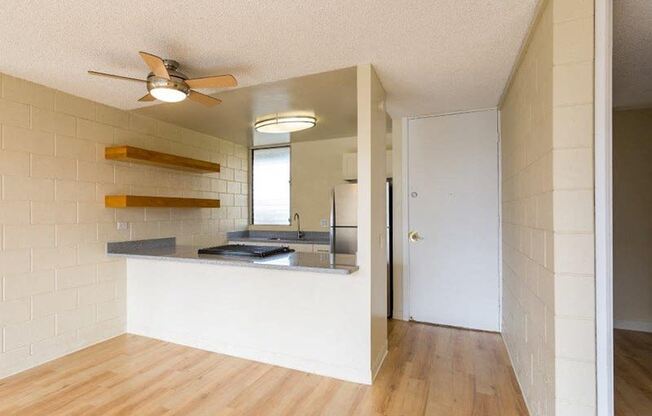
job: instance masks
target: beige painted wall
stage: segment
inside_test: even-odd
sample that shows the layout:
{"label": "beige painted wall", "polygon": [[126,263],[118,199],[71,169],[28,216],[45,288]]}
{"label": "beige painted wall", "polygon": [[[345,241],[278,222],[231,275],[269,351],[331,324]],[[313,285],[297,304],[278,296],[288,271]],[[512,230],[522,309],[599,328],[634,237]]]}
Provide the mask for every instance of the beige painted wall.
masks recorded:
{"label": "beige painted wall", "polygon": [[[330,209],[331,191],[335,185],[345,183],[342,173],[342,156],[346,153],[353,153],[357,151],[357,138],[353,137],[301,142],[291,144],[291,205],[292,215],[297,211],[301,217],[301,226],[303,230],[308,231],[329,232],[328,226],[322,227],[320,222],[323,218],[328,222],[330,215]],[[288,226],[278,226],[252,225],[248,228],[254,230],[296,230],[297,224],[293,222]]]}
{"label": "beige painted wall", "polygon": [[593,0],[551,0],[544,2],[528,43],[501,107],[502,157],[503,301],[503,334],[531,415],[595,415],[595,351],[593,212],[593,82]]}
{"label": "beige painted wall", "polygon": [[344,153],[352,153],[357,151],[357,137],[352,137],[296,143],[292,145],[292,180],[291,197],[292,211],[300,213],[303,229],[311,231],[328,231],[328,227],[321,227],[320,223],[322,219],[329,221],[331,193],[334,186],[346,182],[342,177],[342,157]]}
{"label": "beige painted wall", "polygon": [[358,243],[357,262],[360,268],[357,278],[364,279],[369,283],[368,309],[370,313],[370,364],[374,378],[387,353],[387,312],[386,213],[386,153],[385,149],[386,123],[384,108],[385,92],[372,66],[367,64],[357,66],[358,143]]}
{"label": "beige painted wall", "polygon": [[[292,180],[291,195],[291,205],[292,215],[296,212],[300,213],[302,230],[308,231],[329,232],[328,225],[324,227],[320,225],[322,220],[329,221],[331,204],[331,193],[334,186],[348,182],[343,178],[343,154],[357,152],[357,137],[349,137],[300,142],[291,144],[291,176]],[[252,225],[248,228],[254,230],[296,230],[297,225],[294,221],[289,226],[267,225]],[[393,144],[387,144],[386,149],[391,151]]]}
{"label": "beige painted wall", "polygon": [[652,331],[652,162],[652,109],[615,111],[613,116],[614,192],[614,212],[614,325],[620,327]]}
{"label": "beige painted wall", "polygon": [[[225,232],[247,226],[247,153],[244,147],[183,128],[132,114],[5,75],[0,75],[1,91],[0,105],[2,197],[0,201],[0,277],[3,281],[0,302],[0,378],[125,332],[125,261],[105,256],[106,241],[176,236],[180,244],[215,244],[225,241]],[[103,160],[104,148],[113,144],[127,144],[222,163],[222,173],[203,175]],[[221,209],[108,209],[103,206],[104,195],[123,192],[151,195],[221,198]],[[121,232],[116,229],[116,221],[129,222],[129,229]]]}

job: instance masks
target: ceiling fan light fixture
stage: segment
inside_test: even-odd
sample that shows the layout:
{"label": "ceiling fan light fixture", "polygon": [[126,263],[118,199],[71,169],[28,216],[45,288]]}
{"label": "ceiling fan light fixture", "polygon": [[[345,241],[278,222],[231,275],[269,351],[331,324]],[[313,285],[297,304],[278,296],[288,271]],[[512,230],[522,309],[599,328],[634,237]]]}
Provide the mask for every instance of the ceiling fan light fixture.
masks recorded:
{"label": "ceiling fan light fixture", "polygon": [[275,116],[277,117],[268,118],[255,122],[254,127],[259,133],[289,133],[296,132],[314,127],[316,124],[316,118],[311,116]]}
{"label": "ceiling fan light fixture", "polygon": [[221,88],[237,86],[237,81],[233,75],[228,74],[203,77],[190,79],[184,74],[178,70],[179,63],[171,59],[164,59],[152,54],[141,51],[140,56],[150,70],[147,80],[88,70],[89,75],[103,76],[116,79],[127,80],[147,84],[148,93],[137,101],[142,102],[149,102],[157,100],[170,103],[181,102],[187,98],[208,107],[212,107],[223,102],[219,99],[199,92],[194,88]]}
{"label": "ceiling fan light fixture", "polygon": [[187,93],[178,89],[165,87],[156,87],[149,90],[150,94],[158,100],[165,102],[179,102],[185,100],[187,97]]}

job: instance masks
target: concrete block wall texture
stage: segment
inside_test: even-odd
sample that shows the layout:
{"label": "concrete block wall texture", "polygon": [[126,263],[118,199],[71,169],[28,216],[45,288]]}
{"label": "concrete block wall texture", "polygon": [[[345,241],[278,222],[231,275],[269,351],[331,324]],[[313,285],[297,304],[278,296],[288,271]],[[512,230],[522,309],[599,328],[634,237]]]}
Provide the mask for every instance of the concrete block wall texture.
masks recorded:
{"label": "concrete block wall texture", "polygon": [[595,415],[596,409],[595,315],[594,230],[593,116],[594,98],[594,2],[586,0],[555,0],[553,19],[553,188],[555,312],[556,415],[561,416],[573,416]]}
{"label": "concrete block wall texture", "polygon": [[502,220],[503,246],[503,335],[528,407],[533,415],[554,415],[555,385],[554,304],[553,199],[552,195],[553,169],[552,150],[553,146],[552,75],[553,47],[552,43],[553,5],[549,1],[542,9],[518,68],[514,75],[501,109]]}
{"label": "concrete block wall texture", "polygon": [[504,337],[529,408],[533,415],[595,415],[595,367],[593,147],[593,0],[551,0],[544,2],[530,38],[501,107],[502,156],[503,300],[503,325]]}
{"label": "concrete block wall texture", "polygon": [[[26,369],[119,334],[125,332],[125,261],[105,256],[105,242],[175,236],[179,244],[208,245],[226,242],[226,232],[246,228],[248,221],[248,153],[245,147],[174,125],[113,108],[0,73],[0,281],[0,378]],[[104,160],[104,147],[124,144],[221,163],[221,173],[203,174]],[[104,207],[104,195],[121,193],[146,195],[220,198],[221,209],[182,209],[148,208],[111,209]],[[116,222],[129,222],[128,230],[118,230]]]}

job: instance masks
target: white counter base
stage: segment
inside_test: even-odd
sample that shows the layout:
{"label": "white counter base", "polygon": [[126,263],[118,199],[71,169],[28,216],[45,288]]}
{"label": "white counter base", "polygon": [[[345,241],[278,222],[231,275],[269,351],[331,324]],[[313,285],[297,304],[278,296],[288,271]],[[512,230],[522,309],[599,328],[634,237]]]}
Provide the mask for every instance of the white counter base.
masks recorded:
{"label": "white counter base", "polygon": [[364,280],[352,275],[339,275],[298,271],[271,270],[242,267],[128,258],[127,263],[127,332],[234,356],[363,384],[371,384],[372,374],[369,353],[369,305],[365,301],[369,295]]}

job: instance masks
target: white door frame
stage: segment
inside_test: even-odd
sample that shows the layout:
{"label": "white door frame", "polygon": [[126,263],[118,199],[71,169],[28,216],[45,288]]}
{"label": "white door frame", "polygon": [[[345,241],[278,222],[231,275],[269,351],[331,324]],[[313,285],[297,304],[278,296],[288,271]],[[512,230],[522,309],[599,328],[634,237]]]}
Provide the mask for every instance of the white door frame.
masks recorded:
{"label": "white door frame", "polygon": [[614,411],[613,352],[613,241],[612,210],[613,204],[612,189],[612,60],[613,0],[595,0],[595,94],[594,98],[595,166],[595,226],[596,344],[597,416],[612,416]]}
{"label": "white door frame", "polygon": [[402,123],[401,146],[401,197],[402,229],[401,240],[403,257],[402,282],[402,319],[406,321],[410,320],[411,315],[409,290],[410,286],[410,272],[409,268],[410,258],[408,232],[409,221],[408,206],[409,191],[408,164],[409,163],[408,150],[409,131],[408,127],[410,118],[405,117]]}

